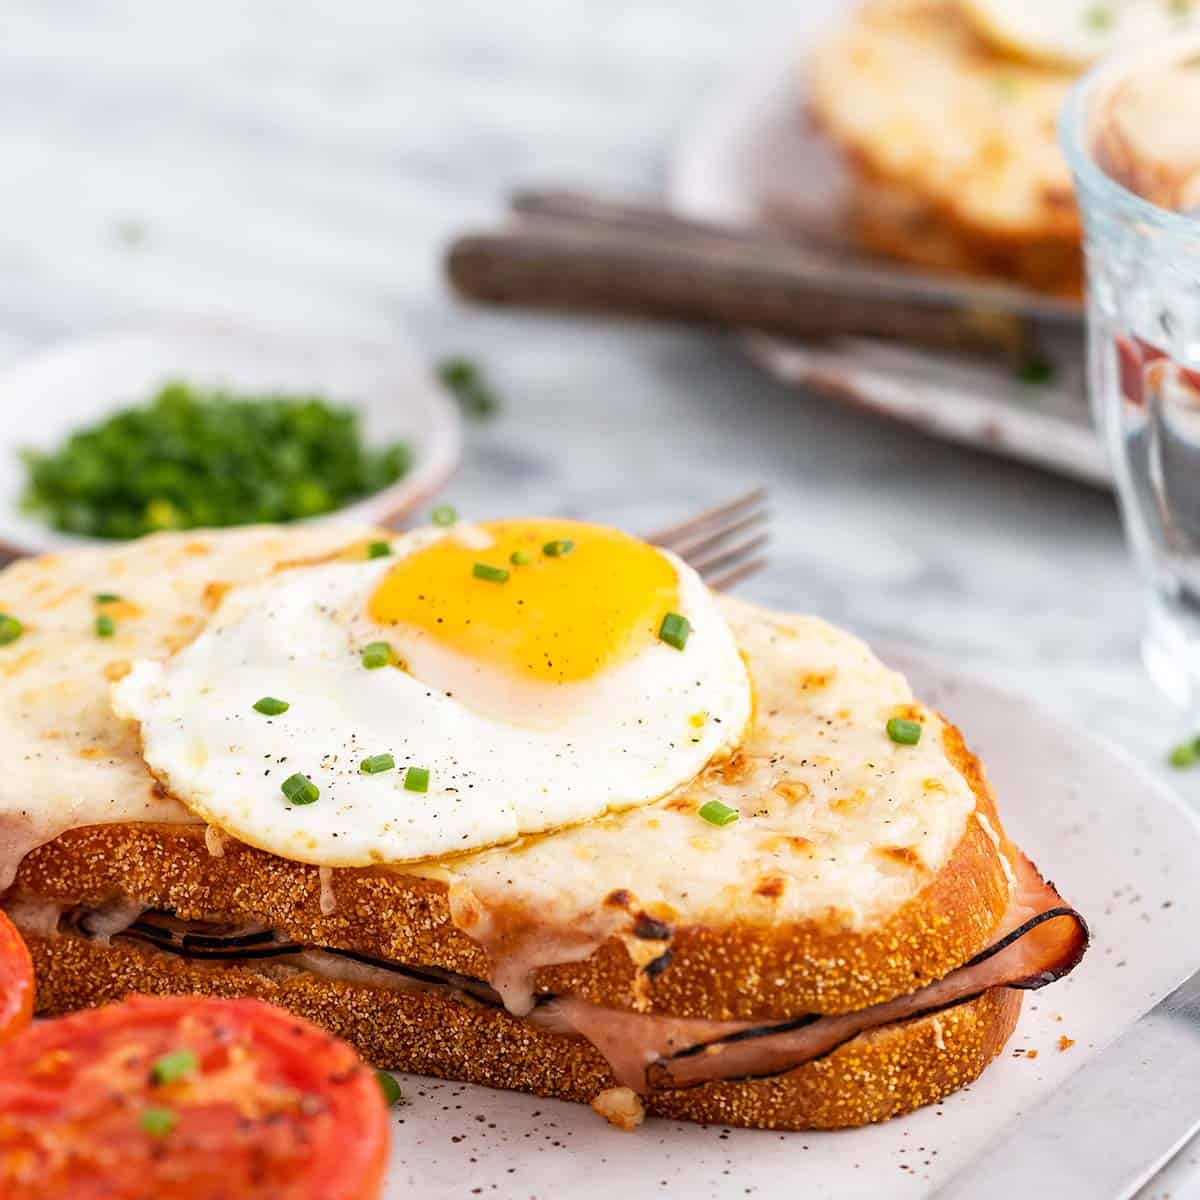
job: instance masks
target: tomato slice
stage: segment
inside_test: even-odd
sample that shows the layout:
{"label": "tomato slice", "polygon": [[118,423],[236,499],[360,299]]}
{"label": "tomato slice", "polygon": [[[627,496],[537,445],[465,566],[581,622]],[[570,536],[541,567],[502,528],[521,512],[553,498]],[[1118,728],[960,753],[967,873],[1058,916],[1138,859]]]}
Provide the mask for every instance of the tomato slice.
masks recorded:
{"label": "tomato slice", "polygon": [[20,935],[5,913],[0,912],[0,1043],[5,1041],[25,1028],[31,1020],[34,994],[33,968],[29,952]]}
{"label": "tomato slice", "polygon": [[41,1023],[0,1051],[0,1195],[7,1200],[139,1200],[169,1196],[174,1200],[249,1200],[378,1200],[388,1151],[389,1123],[384,1097],[374,1074],[345,1043],[280,1009],[251,999],[181,997],[139,998]]}

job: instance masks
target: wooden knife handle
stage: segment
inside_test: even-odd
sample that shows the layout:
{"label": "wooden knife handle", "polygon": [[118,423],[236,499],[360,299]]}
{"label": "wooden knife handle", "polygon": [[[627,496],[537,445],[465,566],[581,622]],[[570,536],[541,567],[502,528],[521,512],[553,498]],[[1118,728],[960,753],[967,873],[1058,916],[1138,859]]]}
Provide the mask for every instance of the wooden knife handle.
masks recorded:
{"label": "wooden knife handle", "polygon": [[828,260],[797,245],[672,236],[660,228],[610,228],[598,223],[538,218],[503,230],[460,236],[447,251],[447,270],[452,284],[464,296],[493,303],[687,321],[730,328],[753,329],[808,341],[850,336],[880,338],[934,349],[1019,357],[1030,349],[1034,328],[1000,289],[998,302],[982,306],[945,293],[917,275],[848,266],[831,267]]}

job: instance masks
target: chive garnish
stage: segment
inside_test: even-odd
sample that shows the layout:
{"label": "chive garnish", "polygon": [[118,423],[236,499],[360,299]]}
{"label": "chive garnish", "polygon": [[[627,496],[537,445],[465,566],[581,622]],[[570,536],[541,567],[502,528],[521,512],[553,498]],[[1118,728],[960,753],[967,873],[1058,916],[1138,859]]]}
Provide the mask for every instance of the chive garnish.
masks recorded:
{"label": "chive garnish", "polygon": [[548,541],[543,547],[543,553],[549,557],[561,557],[571,552],[575,547],[575,541],[568,539]]}
{"label": "chive garnish", "polygon": [[477,363],[463,356],[456,356],[443,360],[437,367],[439,378],[455,395],[465,414],[472,419],[481,421],[493,416],[499,407],[499,398]]}
{"label": "chive garnish", "polygon": [[446,528],[454,525],[458,518],[457,510],[449,504],[442,504],[433,508],[431,512],[432,523],[436,526]]}
{"label": "chive garnish", "polygon": [[476,562],[473,567],[473,576],[478,579],[496,583],[503,583],[508,581],[510,574],[508,569],[494,566],[481,562]]}
{"label": "chive garnish", "polygon": [[423,793],[428,791],[430,773],[428,769],[420,767],[409,767],[406,773],[404,781],[404,788],[410,791]]}
{"label": "chive garnish", "polygon": [[367,645],[361,651],[361,661],[364,668],[370,670],[378,669],[392,664],[395,659],[394,650],[390,644],[383,642],[375,642]]}
{"label": "chive garnish", "polygon": [[164,1055],[153,1064],[150,1074],[152,1083],[161,1086],[175,1082],[193,1073],[198,1067],[197,1055],[191,1049],[182,1049]]}
{"label": "chive garnish", "polygon": [[514,565],[521,566],[528,565],[532,560],[531,555],[527,552],[523,550],[516,550],[511,553],[510,558],[510,562]]}
{"label": "chive garnish", "polygon": [[1196,763],[1198,756],[1196,739],[1177,744],[1169,753],[1167,760],[1170,766],[1179,769],[1191,767]]}
{"label": "chive garnish", "polygon": [[394,769],[395,761],[392,753],[384,753],[379,755],[369,756],[360,763],[360,773],[369,775],[386,772]]}
{"label": "chive garnish", "polygon": [[253,707],[256,711],[267,716],[276,716],[285,713],[290,707],[290,703],[267,695],[256,701]]}
{"label": "chive garnish", "polygon": [[690,623],[687,618],[677,613],[672,612],[665,615],[660,626],[659,635],[660,640],[682,651],[685,647],[691,631]]}
{"label": "chive garnish", "polygon": [[1056,374],[1056,368],[1053,361],[1041,354],[1034,353],[1026,356],[1016,367],[1016,376],[1020,382],[1032,385],[1045,385],[1053,382]]}
{"label": "chive garnish", "polygon": [[122,598],[119,594],[108,592],[95,593],[93,598],[95,603],[100,605],[119,602]]}
{"label": "chive garnish", "polygon": [[368,544],[367,551],[367,555],[369,559],[375,559],[390,556],[392,551],[390,543],[383,541],[373,541]]}
{"label": "chive garnish", "polygon": [[140,1124],[143,1131],[152,1137],[163,1137],[170,1133],[177,1123],[177,1115],[170,1109],[159,1107],[148,1107],[141,1113]]}
{"label": "chive garnish", "polygon": [[738,820],[740,814],[738,810],[717,800],[710,800],[700,807],[697,814],[704,820],[717,826],[726,826]]}
{"label": "chive garnish", "polygon": [[8,645],[19,639],[24,631],[23,625],[19,619],[7,613],[0,613],[0,646]]}
{"label": "chive garnish", "polygon": [[286,779],[282,784],[281,789],[286,798],[294,805],[306,805],[315,802],[319,796],[319,788],[306,776],[300,773],[296,773]]}
{"label": "chive garnish", "polygon": [[921,740],[922,726],[920,722],[898,718],[892,718],[887,721],[886,728],[887,735],[893,742],[903,745],[915,745]]}
{"label": "chive garnish", "polygon": [[376,1078],[383,1093],[386,1105],[390,1107],[400,1102],[403,1098],[401,1088],[391,1074],[382,1070],[375,1070]]}
{"label": "chive garnish", "polygon": [[110,638],[115,635],[116,625],[112,617],[105,614],[101,614],[95,618],[95,633],[97,637],[104,638]]}
{"label": "chive garnish", "polygon": [[47,453],[31,450],[22,455],[28,477],[23,502],[62,532],[109,539],[127,539],[158,530],[284,522],[325,514],[379,491],[410,472],[413,449],[401,441],[374,445],[363,429],[359,412],[335,405],[321,394],[287,393],[264,388],[241,394],[179,380],[167,383],[144,402],[76,429]]}

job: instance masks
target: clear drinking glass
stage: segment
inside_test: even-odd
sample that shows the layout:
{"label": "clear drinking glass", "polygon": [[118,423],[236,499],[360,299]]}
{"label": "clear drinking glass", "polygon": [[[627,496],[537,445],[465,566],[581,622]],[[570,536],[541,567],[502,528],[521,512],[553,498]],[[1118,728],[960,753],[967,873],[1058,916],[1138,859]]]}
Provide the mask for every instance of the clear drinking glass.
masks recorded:
{"label": "clear drinking glass", "polygon": [[1146,615],[1143,655],[1152,677],[1176,702],[1200,707],[1200,36],[1187,35],[1122,54],[1097,66],[1075,87],[1061,115],[1060,138],[1073,173],[1085,231],[1089,384],[1094,418],[1107,443],[1117,485],[1123,521],[1145,595]]}

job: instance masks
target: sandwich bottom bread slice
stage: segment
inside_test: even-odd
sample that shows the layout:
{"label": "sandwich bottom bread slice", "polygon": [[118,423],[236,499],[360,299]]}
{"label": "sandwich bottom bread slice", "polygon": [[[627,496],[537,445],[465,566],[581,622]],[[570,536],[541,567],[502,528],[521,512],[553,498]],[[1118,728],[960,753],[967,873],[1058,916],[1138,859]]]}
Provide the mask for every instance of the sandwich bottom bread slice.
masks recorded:
{"label": "sandwich bottom bread slice", "polygon": [[[975,1079],[1003,1046],[1017,1022],[1022,991],[1051,983],[1076,965],[1086,946],[1086,925],[1005,836],[984,772],[953,726],[926,707],[856,639],[814,618],[784,616],[723,598],[717,602],[753,685],[754,712],[733,748],[657,800],[495,845],[413,861],[325,865],[271,852],[197,817],[149,767],[139,725],[116,714],[109,693],[138,660],[168,659],[222,621],[229,593],[338,562],[351,572],[381,535],[330,530],[257,530],[157,536],[128,546],[21,562],[0,573],[0,610],[20,620],[22,636],[0,649],[0,707],[9,767],[0,785],[2,905],[25,936],[35,963],[38,1011],[55,1014],[137,993],[260,997],[292,1010],[350,1041],[374,1065],[592,1103],[617,1123],[633,1124],[644,1111],[693,1121],[778,1129],[863,1125],[936,1101]],[[228,720],[228,744],[187,745],[196,761],[242,746],[263,728]],[[308,668],[292,678],[288,704],[299,713],[321,687]],[[116,637],[93,635],[96,605],[118,608]],[[311,771],[323,789],[315,804],[335,803],[337,776],[332,766]],[[396,783],[389,795],[399,805],[441,803]],[[279,799],[293,832],[307,809]],[[360,810],[343,808],[347,835]]]}

